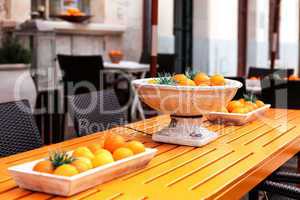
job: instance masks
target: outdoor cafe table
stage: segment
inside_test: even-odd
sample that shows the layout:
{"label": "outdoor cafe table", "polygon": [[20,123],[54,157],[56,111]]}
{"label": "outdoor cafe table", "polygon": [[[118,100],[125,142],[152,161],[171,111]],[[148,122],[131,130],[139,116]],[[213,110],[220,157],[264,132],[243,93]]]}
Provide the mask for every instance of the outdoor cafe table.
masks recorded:
{"label": "outdoor cafe table", "polygon": [[105,134],[118,133],[132,139],[134,138],[143,142],[149,147],[157,148],[158,152],[156,156],[145,169],[119,178],[76,195],[71,199],[170,199],[237,199],[243,196],[299,151],[300,137],[300,111],[271,109],[259,120],[243,126],[227,126],[203,122],[209,129],[219,132],[220,138],[201,148],[155,143],[149,135],[166,126],[170,120],[168,116],[160,116],[132,124],[87,136],[48,146],[35,150],[0,159],[0,199],[63,199],[65,198],[25,190],[18,188],[7,172],[7,167],[47,156],[48,152],[57,148],[68,150],[81,146],[103,140]]}

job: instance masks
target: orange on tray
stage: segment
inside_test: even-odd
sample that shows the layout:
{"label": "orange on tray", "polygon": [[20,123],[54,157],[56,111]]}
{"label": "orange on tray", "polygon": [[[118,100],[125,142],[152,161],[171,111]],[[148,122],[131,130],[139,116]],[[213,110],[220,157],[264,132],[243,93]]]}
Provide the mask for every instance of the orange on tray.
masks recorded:
{"label": "orange on tray", "polygon": [[257,98],[253,96],[250,97],[252,98],[246,99],[248,98],[244,98],[237,100],[230,101],[227,106],[227,108],[228,112],[233,113],[237,113],[242,114],[250,112],[262,107],[265,105],[263,101],[255,99]]}
{"label": "orange on tray", "polygon": [[51,161],[47,160],[43,160],[45,161],[41,161],[34,166],[33,170],[38,172],[49,173],[50,173],[50,174],[54,172],[54,167]]}
{"label": "orange on tray", "polygon": [[95,152],[101,149],[102,149],[102,145],[98,143],[94,143],[89,145],[88,144],[88,148],[89,148],[91,152],[95,154]]}
{"label": "orange on tray", "polygon": [[114,160],[120,160],[134,155],[133,151],[131,149],[124,147],[122,147],[117,149],[113,152],[113,156]]}
{"label": "orange on tray", "polygon": [[131,142],[127,142],[125,145],[125,147],[126,147],[132,150],[134,154],[136,154],[141,153],[145,151],[145,147],[141,142],[137,141],[129,141]]}
{"label": "orange on tray", "polygon": [[93,143],[87,146],[82,146],[77,148],[72,152],[62,152],[58,151],[50,154],[49,158],[36,163],[32,169],[34,171],[38,172],[58,175],[63,176],[72,176],[106,164],[112,163],[118,160],[124,159],[132,156],[138,154],[145,152],[146,150],[145,146],[141,142],[137,141],[130,141],[126,142],[122,136],[115,134],[109,134],[105,139],[103,147],[100,143]]}
{"label": "orange on tray", "polygon": [[111,154],[101,153],[100,153],[96,155],[94,159],[92,159],[92,163],[94,168],[97,167],[107,164],[114,162],[114,160]]}
{"label": "orange on tray", "polygon": [[75,166],[68,164],[64,164],[60,166],[55,169],[54,174],[57,175],[62,176],[66,176],[68,177],[73,176],[77,174],[79,174],[79,172]]}
{"label": "orange on tray", "polygon": [[113,152],[118,148],[122,147],[125,143],[125,141],[123,137],[119,135],[115,134],[112,134],[110,135],[105,138],[104,147],[106,149],[111,152]]}

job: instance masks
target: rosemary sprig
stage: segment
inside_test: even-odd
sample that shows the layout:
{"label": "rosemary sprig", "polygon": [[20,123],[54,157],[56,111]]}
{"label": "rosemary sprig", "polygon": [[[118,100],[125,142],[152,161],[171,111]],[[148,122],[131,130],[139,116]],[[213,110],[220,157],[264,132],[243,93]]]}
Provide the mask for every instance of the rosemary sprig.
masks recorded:
{"label": "rosemary sprig", "polygon": [[196,76],[198,72],[197,72],[194,70],[190,68],[188,68],[185,73],[185,74],[187,77],[188,78],[192,80],[193,80],[195,76]]}
{"label": "rosemary sprig", "polygon": [[165,85],[176,85],[176,83],[172,78],[172,77],[169,73],[165,73],[163,74],[159,73],[158,76],[158,84]]}
{"label": "rosemary sprig", "polygon": [[72,155],[70,155],[66,152],[55,151],[55,152],[50,153],[49,159],[52,163],[55,168],[60,166],[64,164],[69,164],[76,160],[75,159]]}
{"label": "rosemary sprig", "polygon": [[243,96],[245,100],[246,101],[250,101],[254,103],[258,100],[257,99],[256,95],[255,95],[252,93],[247,93],[249,94],[244,94]]}

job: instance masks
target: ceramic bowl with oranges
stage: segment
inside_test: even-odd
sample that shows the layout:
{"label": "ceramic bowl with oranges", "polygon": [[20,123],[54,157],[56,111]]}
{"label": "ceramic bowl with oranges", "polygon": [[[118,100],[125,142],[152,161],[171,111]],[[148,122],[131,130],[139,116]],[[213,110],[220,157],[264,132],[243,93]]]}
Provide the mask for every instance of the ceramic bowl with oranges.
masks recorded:
{"label": "ceramic bowl with oranges", "polygon": [[116,178],[122,175],[130,173],[145,167],[150,161],[156,153],[156,149],[146,148],[143,143],[134,140],[132,141],[125,141],[123,137],[115,134],[111,134],[106,137],[104,142],[93,143],[86,146],[80,146],[68,152],[56,151],[50,153],[49,157],[20,165],[12,167],[8,169],[19,187],[31,190],[65,196],[69,196]]}
{"label": "ceramic bowl with oranges", "polygon": [[135,80],[134,79],[133,84],[141,100],[149,106],[156,110],[165,114],[169,114],[177,116],[187,117],[192,116],[199,116],[214,111],[220,110],[225,105],[230,102],[235,95],[238,89],[242,87],[242,83],[234,80],[226,79],[221,75],[217,74],[212,76],[209,76],[202,72],[192,72],[194,73],[178,74],[171,75],[165,74],[155,78]]}
{"label": "ceramic bowl with oranges", "polygon": [[242,99],[230,101],[227,105],[216,112],[212,112],[205,116],[209,119],[209,120],[215,122],[219,122],[232,123],[238,125],[242,125],[258,118],[259,117],[263,117],[263,114],[269,109],[271,105],[267,104],[266,104],[262,101],[256,98],[256,96],[252,94],[246,94]]}

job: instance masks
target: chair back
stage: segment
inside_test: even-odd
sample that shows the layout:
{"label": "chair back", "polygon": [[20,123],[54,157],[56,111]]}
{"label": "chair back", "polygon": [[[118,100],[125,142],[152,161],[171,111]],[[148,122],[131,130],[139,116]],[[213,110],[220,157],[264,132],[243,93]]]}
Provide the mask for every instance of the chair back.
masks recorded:
{"label": "chair back", "polygon": [[[248,74],[248,78],[253,77],[258,77],[262,79],[267,76],[271,74],[271,69],[266,68],[250,67],[249,70]],[[294,69],[275,69],[274,72],[274,74],[278,74],[281,78],[285,78],[290,76],[294,74]]]}
{"label": "chair back", "polygon": [[0,104],[0,122],[1,120],[0,129],[0,156],[7,156],[22,152],[28,151],[42,146],[42,141],[37,127],[34,121],[29,102],[26,100],[21,100],[23,101],[9,102]]}
{"label": "chair back", "polygon": [[100,90],[100,72],[103,68],[103,59],[101,55],[94,55],[90,56],[80,55],[57,55],[58,61],[63,74],[63,78],[65,94],[68,95],[87,93],[92,91],[96,91]]}
{"label": "chair back", "polygon": [[126,123],[127,119],[124,109],[122,109],[115,93],[111,88],[107,90],[102,90],[97,92],[93,92],[84,94],[69,96],[68,99],[68,109],[72,118],[74,121],[75,128],[78,136],[88,135],[89,134],[102,131],[113,127],[117,125],[121,125]]}
{"label": "chair back", "polygon": [[261,82],[262,88],[262,98],[265,102],[270,104],[275,108],[299,109],[300,109],[300,97],[299,93],[300,89],[300,81],[296,81],[276,80],[262,80],[262,84]]}

